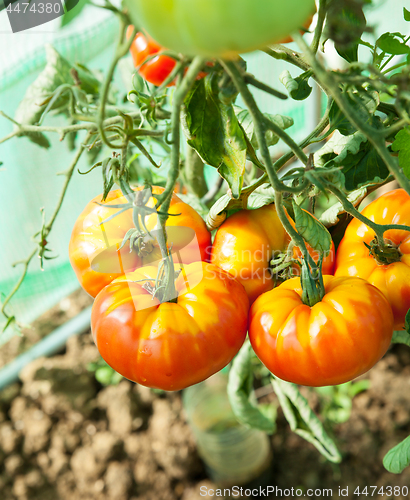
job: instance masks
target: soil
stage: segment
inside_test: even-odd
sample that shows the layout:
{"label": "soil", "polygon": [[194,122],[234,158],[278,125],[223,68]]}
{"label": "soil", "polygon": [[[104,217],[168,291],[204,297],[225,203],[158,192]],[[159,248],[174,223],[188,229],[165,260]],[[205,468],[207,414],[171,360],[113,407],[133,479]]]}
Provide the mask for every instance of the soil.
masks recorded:
{"label": "soil", "polygon": [[[0,500],[79,500],[201,500],[200,487],[215,488],[199,458],[191,431],[185,420],[180,393],[158,393],[123,379],[118,385],[105,387],[96,381],[94,373],[87,368],[100,357],[88,332],[68,340],[65,352],[53,357],[39,359],[27,366],[21,374],[21,380],[0,392]],[[370,381],[370,388],[354,397],[351,419],[343,424],[333,425],[330,430],[343,454],[343,461],[339,466],[327,462],[314,447],[290,431],[283,414],[279,410],[277,431],[272,437],[273,461],[268,484],[282,489],[293,488],[333,489],[333,498],[339,498],[338,487],[349,488],[348,498],[360,498],[354,492],[359,485],[361,491],[367,486],[406,486],[410,489],[410,467],[399,475],[390,474],[383,468],[382,458],[389,449],[410,434],[410,349],[396,344],[366,376]],[[79,292],[64,301],[37,322],[34,329],[23,338],[16,338],[0,350],[0,366],[89,303],[86,295]],[[314,407],[318,409],[318,400],[314,393],[306,391]],[[373,494],[374,498],[410,498],[401,496],[388,496],[385,489],[384,496]]]}

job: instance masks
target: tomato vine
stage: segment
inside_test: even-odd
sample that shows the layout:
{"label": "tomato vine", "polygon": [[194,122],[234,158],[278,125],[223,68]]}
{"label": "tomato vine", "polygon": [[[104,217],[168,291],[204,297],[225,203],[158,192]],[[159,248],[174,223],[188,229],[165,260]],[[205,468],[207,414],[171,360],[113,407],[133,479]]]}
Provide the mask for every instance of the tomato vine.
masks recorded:
{"label": "tomato vine", "polygon": [[[126,199],[126,204],[111,207],[121,210],[104,221],[111,220],[127,209],[133,209],[133,226],[128,230],[120,247],[140,243],[151,233],[145,226],[145,215],[158,211],[158,221],[155,231],[162,259],[158,273],[145,287],[160,303],[176,301],[176,273],[167,239],[166,227],[176,186],[187,187],[186,200],[205,216],[209,230],[215,231],[238,210],[252,210],[273,204],[289,240],[279,256],[269,256],[270,271],[278,279],[287,278],[296,261],[301,267],[301,301],[312,310],[325,300],[327,278],[322,277],[322,261],[332,244],[331,233],[343,232],[352,218],[361,222],[374,233],[374,240],[364,243],[379,265],[396,264],[401,258],[400,244],[391,242],[385,233],[410,231],[410,219],[393,213],[391,220],[380,223],[360,211],[359,204],[366,195],[394,180],[410,195],[410,54],[409,37],[398,33],[384,33],[371,44],[363,34],[372,32],[366,22],[364,0],[319,0],[315,27],[308,45],[306,36],[297,31],[291,34],[300,51],[281,44],[273,44],[262,49],[265,55],[288,64],[301,73],[295,77],[288,70],[279,77],[285,88],[278,91],[274,81],[265,82],[249,73],[243,58],[207,58],[210,49],[200,47],[183,55],[166,49],[158,53],[175,58],[175,67],[159,86],[154,87],[143,81],[137,71],[126,73],[127,94],[120,99],[112,82],[121,62],[127,55],[140,26],[127,30],[135,21],[126,9],[121,10],[108,3],[104,6],[120,17],[120,27],[115,53],[103,79],[83,66],[69,63],[51,47],[47,49],[48,63],[21,103],[13,119],[0,110],[0,115],[12,123],[14,129],[0,140],[0,144],[24,136],[44,148],[51,147],[46,134],[55,133],[72,145],[81,133],[80,144],[67,170],[57,205],[50,219],[35,236],[35,246],[26,259],[20,262],[23,268],[20,278],[2,303],[1,311],[6,318],[5,329],[19,323],[10,310],[11,302],[27,274],[29,265],[37,254],[42,262],[50,257],[47,239],[54,225],[70,181],[84,152],[88,149],[92,169],[101,167],[103,180],[102,206],[116,184]],[[286,130],[293,124],[293,118],[263,113],[250,89],[255,88],[277,99],[306,100],[311,93],[310,78],[314,81],[327,101],[326,108],[314,130],[298,144]],[[313,444],[330,460],[338,462],[341,458],[332,440],[328,437],[296,388],[271,375],[270,380],[292,429]],[[252,352],[246,343],[232,366],[229,397],[240,421],[273,432],[275,426],[249,400],[253,379]],[[344,71],[327,68],[318,54],[330,39],[346,64]],[[410,328],[408,314],[404,322],[403,311],[409,308],[406,289],[402,294],[403,302],[396,324],[403,325],[407,333],[394,334],[393,342],[409,343]],[[155,209],[139,198],[134,188],[143,185],[149,188],[159,180],[163,189],[155,194]],[[386,320],[386,331],[382,332],[383,345],[370,359],[374,365],[391,338],[390,323]],[[205,165],[215,168],[220,176],[210,190],[204,177]],[[66,121],[58,126],[46,125],[47,117],[52,111]],[[158,148],[168,165],[166,177],[159,175]],[[272,148],[279,140],[288,149],[278,157]],[[320,218],[314,208],[322,202],[327,209]],[[388,467],[395,472],[399,469],[389,453]],[[389,303],[377,294],[381,307],[389,310]],[[295,409],[309,430],[300,428]],[[233,54],[225,46],[216,55]],[[369,323],[375,329],[378,319],[374,314]],[[292,247],[299,247],[301,258],[296,258]],[[410,22],[410,13],[404,8],[404,19]],[[312,256],[310,248],[319,253],[317,260]],[[366,55],[359,60],[359,46]],[[185,154],[181,147],[184,136],[186,140]],[[239,95],[245,107],[237,106]],[[140,157],[150,166],[143,167]],[[360,372],[353,366],[351,374]]]}

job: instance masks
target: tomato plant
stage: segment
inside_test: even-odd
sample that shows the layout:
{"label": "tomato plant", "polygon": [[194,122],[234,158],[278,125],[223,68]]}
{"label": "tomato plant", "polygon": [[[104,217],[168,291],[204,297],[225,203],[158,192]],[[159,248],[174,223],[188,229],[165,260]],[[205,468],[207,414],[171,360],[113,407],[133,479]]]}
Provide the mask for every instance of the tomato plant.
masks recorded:
{"label": "tomato plant", "polygon": [[[278,256],[280,252],[285,252],[290,240],[277,214],[274,203],[255,210],[242,210],[232,215],[221,225],[216,234],[212,248],[211,262],[229,272],[241,282],[247,292],[250,302],[253,303],[259,295],[270,290],[275,286],[276,276],[272,276],[271,269],[271,260]],[[334,263],[334,245],[324,259],[323,274],[332,274]],[[292,253],[295,259],[301,258],[300,251],[296,246]],[[315,255],[315,262],[319,260],[319,254],[309,247],[310,254]],[[299,265],[293,264],[293,272],[299,274]]]}
{"label": "tomato plant", "polygon": [[263,47],[280,40],[305,23],[315,9],[315,0],[289,0],[285,2],[278,0],[259,0],[255,2],[247,0],[225,0],[222,4],[221,0],[175,0],[171,3],[166,0],[126,0],[126,4],[136,25],[141,25],[156,40],[164,46],[187,55],[200,55],[212,58],[216,57],[233,58],[239,53],[247,52]]}
{"label": "tomato plant", "polygon": [[[355,218],[347,228],[343,239],[338,247],[335,276],[357,276],[365,279],[380,289],[388,300],[393,310],[396,331],[404,328],[406,314],[410,307],[410,232],[396,229],[389,229],[384,232],[384,242],[378,242],[375,238],[375,232],[367,225]],[[363,210],[362,214],[379,225],[398,224],[410,225],[410,196],[402,188],[386,193],[371,203]]]}
{"label": "tomato plant", "polygon": [[249,337],[253,348],[259,358],[272,373],[286,381],[309,386],[320,386],[340,384],[351,380],[367,371],[383,356],[390,344],[393,332],[393,315],[388,302],[380,291],[365,281],[357,278],[324,276],[325,294],[321,300],[311,307],[302,302],[302,290],[299,278],[293,278],[259,297],[251,308],[249,319]]}
{"label": "tomato plant", "polygon": [[[135,67],[138,68],[138,73],[147,81],[159,87],[164,81],[170,75],[176,64],[176,60],[171,57],[164,55],[160,55],[162,47],[149,37],[141,33],[137,33],[131,45],[130,51],[132,56]],[[133,29],[130,25],[127,32],[127,36],[131,36]],[[174,85],[172,81],[169,85]],[[151,57],[157,54],[157,56]]]}
{"label": "tomato plant", "polygon": [[[395,23],[381,36],[366,23],[368,0],[318,0],[314,31],[306,37],[300,30],[314,12],[314,0],[125,0],[124,7],[103,5],[120,18],[119,40],[104,77],[80,64],[72,64],[48,45],[46,66],[31,85],[13,117],[1,111],[1,119],[9,119],[11,128],[0,142],[22,137],[47,150],[52,146],[48,135],[55,133],[73,150],[54,212],[43,214],[28,257],[20,261],[21,275],[1,303],[5,329],[20,328],[11,303],[37,255],[42,269],[54,255],[48,243],[73,175],[101,168],[103,195],[91,201],[76,222],[69,248],[71,263],[83,287],[96,298],[93,310],[93,332],[98,347],[109,363],[127,377],[147,385],[174,390],[202,380],[233,359],[228,394],[237,418],[251,427],[272,431],[275,422],[254,404],[252,377],[258,377],[258,385],[271,385],[293,430],[315,445],[328,459],[337,462],[342,458],[296,386],[283,382],[280,378],[308,385],[338,384],[365,372],[384,354],[390,341],[410,345],[409,235],[410,159],[410,54],[409,37]],[[410,439],[391,451],[385,464],[389,471],[399,472],[410,463]],[[146,85],[143,92],[120,61],[132,49],[138,69],[162,89]],[[256,64],[252,75],[240,53],[261,48],[263,62],[274,64],[267,82]],[[401,189],[383,196],[361,212],[357,208],[363,199],[394,179]],[[315,124],[294,119],[309,98],[309,108],[322,111]],[[327,59],[329,40],[345,62],[343,70],[333,69]],[[392,18],[410,22],[410,12],[391,1]],[[244,343],[248,299],[253,303],[249,326],[251,344]],[[160,46],[127,27],[133,24],[168,50],[162,55]],[[336,278],[332,278],[334,245],[339,243]],[[292,36],[298,50],[274,43]],[[155,186],[153,196],[146,197],[141,187]],[[256,358],[255,352],[274,374],[269,374]],[[48,123],[50,112],[57,114],[56,122]],[[217,233],[210,252],[211,230]],[[211,256],[212,264],[198,263]],[[289,278],[297,272],[301,281]],[[80,163],[86,158],[89,168]]]}
{"label": "tomato plant", "polygon": [[[120,189],[110,191],[104,203],[99,204],[103,196],[98,196],[89,202],[77,220],[73,229],[69,248],[70,262],[82,286],[91,296],[95,297],[99,291],[117,277],[142,265],[161,259],[161,254],[158,244],[148,235],[137,239],[135,243],[142,243],[132,247],[131,252],[129,239],[121,249],[124,237],[133,225],[133,217],[132,210],[127,210],[114,217],[117,210],[111,206],[120,204],[126,201]],[[200,215],[188,205],[184,203],[174,194],[171,200],[170,213],[176,215],[168,218],[167,228],[179,228],[173,233],[174,246],[173,250],[178,250],[182,263],[190,263],[201,259],[206,260],[211,242],[211,237]],[[145,223],[148,230],[153,230],[157,223],[157,213],[152,213],[145,218]],[[163,188],[153,186],[153,194],[157,195],[163,192]],[[148,201],[148,206],[153,207],[156,200],[152,197]]]}
{"label": "tomato plant", "polygon": [[157,267],[142,267],[125,278],[118,278],[102,290],[95,299],[92,312],[92,331],[94,340],[103,359],[117,371],[127,378],[146,386],[169,390],[178,390],[202,381],[228,364],[241,347],[245,339],[247,328],[248,300],[242,285],[226,272],[213,265],[201,262],[187,265],[176,281],[176,289],[179,295],[176,302],[159,303],[138,280],[145,279],[154,284],[157,274]]}

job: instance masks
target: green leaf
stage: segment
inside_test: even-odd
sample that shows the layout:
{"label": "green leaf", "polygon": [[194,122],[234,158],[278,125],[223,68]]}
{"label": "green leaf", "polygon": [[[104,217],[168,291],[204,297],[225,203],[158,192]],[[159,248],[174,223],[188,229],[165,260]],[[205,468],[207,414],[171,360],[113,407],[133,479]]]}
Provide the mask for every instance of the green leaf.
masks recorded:
{"label": "green leaf", "polygon": [[[98,96],[100,92],[102,82],[99,74],[97,72],[97,76],[83,64],[77,63],[73,65],[73,69],[69,72],[72,76],[74,70],[77,74],[76,77],[81,88],[86,94],[91,95]],[[109,98],[109,102],[113,103],[114,100],[112,95],[110,93]]]}
{"label": "green leaf", "polygon": [[[85,94],[98,95],[101,84],[99,80],[85,66],[79,65],[72,65],[49,44],[46,44],[45,48],[46,52],[46,66],[36,79],[28,88],[16,111],[15,119],[18,123],[25,124],[37,124],[40,120],[46,110],[57,110],[62,113],[66,112],[69,101],[69,92],[61,92],[52,97],[56,90],[72,87],[78,97],[84,99]],[[35,132],[30,132],[20,135],[26,135],[31,141],[44,148],[48,148],[50,144],[46,136],[41,133]]]}
{"label": "green leaf", "polygon": [[[248,110],[235,106],[234,107],[234,111],[242,128],[255,150],[260,149],[255,134],[253,122]],[[264,117],[284,130],[292,126],[294,123],[293,119],[290,117],[278,114],[273,115],[268,113],[264,113]],[[268,147],[276,144],[279,140],[278,136],[268,129],[265,135]]]}
{"label": "green leaf", "polygon": [[403,12],[405,21],[410,22],[410,11],[408,10],[404,7],[403,8]]}
{"label": "green leaf", "polygon": [[251,193],[248,199],[247,206],[248,209],[257,209],[270,204],[274,202],[275,198],[275,193],[272,187],[271,188],[267,183]]}
{"label": "green leaf", "polygon": [[[15,120],[20,123],[27,124],[36,124],[39,120],[47,104],[40,105],[48,99],[55,90],[62,85],[67,83],[74,84],[70,71],[72,67],[68,61],[64,58],[49,44],[45,45],[46,53],[47,63],[44,69],[33,83],[28,88],[24,97],[18,107],[15,116]],[[62,106],[64,102],[68,102],[68,97],[64,96],[55,103],[54,109]]]}
{"label": "green leaf", "polygon": [[388,451],[383,460],[383,464],[386,469],[390,472],[396,474],[400,474],[404,469],[410,465],[410,435],[407,438],[390,450]]}
{"label": "green leaf", "polygon": [[406,54],[410,53],[410,47],[395,37],[401,34],[399,33],[391,33],[387,32],[380,36],[376,43],[376,47],[377,46],[384,52],[389,54],[396,55]]}
{"label": "green leaf", "polygon": [[344,136],[336,130],[331,138],[320,150],[315,153],[315,165],[321,167],[332,168],[336,166],[342,166],[342,172],[345,177],[345,186],[347,191],[352,191],[367,185],[382,182],[389,176],[389,172],[384,162],[368,141],[364,135],[358,132],[348,136]]}
{"label": "green leaf", "polygon": [[[373,116],[376,111],[378,106],[380,103],[380,98],[378,92],[372,91],[369,91],[360,93],[356,92],[351,96],[346,94],[346,99],[349,99],[351,105],[355,107],[356,113],[361,117],[363,121],[370,123],[374,121]],[[329,114],[330,126],[331,130],[338,130],[342,135],[346,136],[354,134],[356,130],[356,126],[352,125],[339,108],[335,101],[333,102]]]}
{"label": "green leaf", "polygon": [[406,176],[410,179],[410,127],[406,127],[398,132],[392,145],[392,150],[399,153],[399,164],[403,171]]}
{"label": "green leaf", "polygon": [[324,167],[327,162],[332,158],[337,157],[339,164],[349,153],[353,154],[357,154],[367,140],[365,136],[359,132],[351,135],[345,136],[336,130],[333,135],[325,145],[314,154],[314,162],[315,166]]}
{"label": "green leaf", "polygon": [[229,374],[229,381],[227,390],[230,403],[233,411],[239,422],[249,427],[261,430],[268,433],[272,433],[276,430],[275,413],[266,409],[261,409],[251,403],[250,398],[252,392],[253,382],[253,372],[251,364],[252,349],[250,343],[246,342],[234,359]]}
{"label": "green leaf", "polygon": [[[46,66],[37,78],[28,88],[16,111],[15,119],[18,123],[25,124],[36,124],[40,119],[47,103],[40,105],[60,86],[68,82],[74,83],[70,73],[71,66],[51,45],[46,44],[46,52],[47,62]],[[44,134],[37,132],[29,132],[31,133],[20,134],[28,137],[31,141],[40,146],[46,148],[50,148],[50,143]],[[59,99],[55,104],[56,107],[62,105],[64,101],[69,102],[66,96]]]}
{"label": "green leaf", "polygon": [[329,118],[330,126],[332,130],[338,130],[341,134],[345,136],[352,135],[357,129],[354,127],[340,110],[336,102],[333,102],[330,109],[329,114]]}
{"label": "green leaf", "polygon": [[405,321],[405,328],[406,332],[410,334],[410,308],[409,310],[406,314]]}
{"label": "green leaf", "polygon": [[[306,399],[300,393],[296,385],[281,380],[276,377],[272,376],[272,384],[283,410],[284,415],[293,431],[316,447],[320,453],[333,463],[341,463],[341,456],[333,440],[327,434],[321,422],[310,407]],[[298,426],[298,419],[303,421],[307,428],[307,430]]]}
{"label": "green leaf", "polygon": [[227,194],[222,196],[214,203],[209,212],[206,218],[206,224],[209,230],[212,231],[218,228],[225,220],[227,216],[227,211],[232,201],[231,197]]}
{"label": "green leaf", "polygon": [[342,171],[345,176],[345,186],[348,191],[351,191],[371,183],[380,183],[389,177],[389,171],[383,160],[373,147],[367,142],[367,148],[355,157],[353,154],[348,154],[346,158],[342,161],[340,163],[343,167]]}
{"label": "green leaf", "polygon": [[336,50],[340,56],[350,63],[358,61],[358,46],[361,41],[361,37],[366,28],[366,19],[363,10],[363,2],[358,1],[348,2],[337,0],[330,0],[328,3],[328,12],[325,30],[325,37],[333,40]]}
{"label": "green leaf", "polygon": [[399,331],[394,331],[392,339],[391,343],[395,343],[404,344],[410,347],[410,332],[408,331],[403,330]]}
{"label": "green leaf", "polygon": [[[65,0],[65,4],[67,12],[62,16],[61,23],[61,27],[65,26],[72,22],[81,12],[85,6],[88,2],[88,0],[80,0],[76,2],[72,0]],[[74,4],[74,6],[71,5]]]}
{"label": "green leaf", "polygon": [[308,80],[311,73],[310,71],[303,73],[294,79],[288,70],[285,70],[280,74],[279,79],[285,87],[289,94],[292,99],[300,101],[306,99],[310,95],[312,91],[312,87],[308,84]]}
{"label": "green leaf", "polygon": [[332,240],[329,232],[323,224],[307,211],[303,210],[293,201],[293,206],[295,217],[295,225],[297,230],[312,248],[320,252],[327,253],[330,249]]}
{"label": "green leaf", "polygon": [[354,44],[349,48],[344,48],[338,44],[335,44],[335,48],[340,57],[341,57],[347,61],[347,62],[352,63],[358,61],[358,50],[359,42],[358,42]]}
{"label": "green leaf", "polygon": [[[335,225],[340,221],[338,216],[345,212],[343,206],[341,202],[337,202],[329,208],[325,210],[319,219],[326,227],[329,227]],[[363,187],[347,194],[347,198],[356,208],[364,198],[367,194],[367,187]]]}
{"label": "green leaf", "polygon": [[238,198],[242,187],[246,161],[247,144],[241,127],[236,116],[232,105],[220,102],[217,75],[209,75],[203,79],[197,81],[185,100],[182,116],[182,124],[189,145],[195,149],[204,162],[216,168],[222,177],[228,182],[234,198]]}

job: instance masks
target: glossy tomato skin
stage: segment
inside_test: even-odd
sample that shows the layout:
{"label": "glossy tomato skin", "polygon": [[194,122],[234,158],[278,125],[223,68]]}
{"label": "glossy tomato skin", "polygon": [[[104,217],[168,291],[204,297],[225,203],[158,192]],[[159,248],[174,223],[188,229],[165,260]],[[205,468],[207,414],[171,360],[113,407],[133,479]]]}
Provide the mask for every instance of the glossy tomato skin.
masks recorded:
{"label": "glossy tomato skin", "polygon": [[[282,252],[286,250],[290,240],[278,217],[274,204],[270,204],[255,210],[242,210],[232,215],[221,225],[216,234],[212,248],[211,262],[230,273],[243,284],[252,304],[259,295],[270,290],[275,286],[275,282],[270,273],[269,267],[272,256],[275,252]],[[323,272],[329,274],[333,272],[334,260],[334,246],[329,255],[324,259]],[[319,257],[310,247],[311,254],[317,262]],[[299,250],[294,248],[294,258],[300,258]],[[299,268],[295,266],[294,272],[298,274]]]}
{"label": "glossy tomato skin", "polygon": [[299,278],[292,278],[273,290],[260,296],[252,306],[249,317],[249,337],[254,351],[265,366],[275,375],[284,380],[298,384],[317,387],[344,383],[368,371],[387,351],[392,337],[393,329],[393,315],[387,300],[379,290],[360,278],[324,276],[326,294],[320,302],[311,307],[304,304],[301,299],[302,291]]}
{"label": "glossy tomato skin", "polygon": [[[142,283],[129,282],[119,278],[103,289],[97,296],[93,305],[91,322],[93,338],[101,355],[107,363],[126,378],[146,386],[171,391],[179,390],[202,381],[226,366],[237,353],[245,340],[249,303],[243,287],[231,276],[212,264],[200,262],[188,265],[177,279],[176,286],[179,295],[176,303],[160,303],[143,288]],[[145,267],[135,272],[131,279],[155,278],[157,271],[156,267]],[[186,282],[195,285],[187,290]]]}
{"label": "glossy tomato skin", "polygon": [[[395,321],[395,330],[404,329],[405,316],[410,307],[410,232],[399,230],[389,230],[384,233],[384,238],[396,244],[401,254],[401,261],[386,265],[380,265],[370,253],[365,244],[369,244],[374,238],[374,232],[365,225],[354,218],[347,228],[344,236],[338,248],[336,259],[335,276],[357,276],[365,279],[380,289],[388,300],[392,308]],[[384,194],[367,206],[362,213],[371,220],[380,224],[397,224],[410,225],[410,196],[402,189],[397,189]]]}
{"label": "glossy tomato skin", "polygon": [[[119,248],[128,230],[134,226],[132,218],[132,211],[128,210],[105,223],[100,224],[119,210],[110,208],[110,205],[126,203],[126,200],[119,189],[110,192],[103,206],[99,205],[102,200],[101,195],[90,201],[78,218],[73,229],[69,246],[69,255],[71,264],[82,287],[93,297],[105,286],[125,272],[133,270],[161,258],[161,254],[157,244],[140,255],[136,251],[130,252],[128,241],[120,251]],[[168,235],[172,228],[189,232],[189,239],[173,245],[173,250],[180,250],[178,255],[183,263],[190,263],[200,260],[207,260],[211,240],[211,236],[201,216],[192,208],[174,194],[171,203],[169,213],[178,215],[169,217],[167,223]],[[157,221],[157,215],[153,214],[145,218],[146,226],[150,231],[155,228]],[[159,194],[163,192],[163,188],[153,186],[153,194]],[[154,208],[156,200],[152,196],[147,205]]]}
{"label": "glossy tomato skin", "polygon": [[315,10],[314,0],[250,0],[124,0],[133,22],[142,27],[159,43],[177,52],[190,56],[198,55],[210,58],[236,58],[238,54],[258,49],[280,40],[305,23]]}
{"label": "glossy tomato skin", "polygon": [[[169,75],[170,75],[176,64],[175,59],[165,55],[159,55],[151,59],[144,63],[144,62],[148,57],[159,53],[163,48],[153,40],[141,33],[137,33],[130,48],[131,53],[135,67],[138,68],[138,73],[147,81],[159,87]],[[132,26],[129,26],[127,32],[127,37],[131,36],[133,30]],[[174,83],[169,84],[173,85]]]}
{"label": "glossy tomato skin", "polygon": [[271,204],[255,210],[242,210],[232,215],[221,225],[216,234],[212,247],[211,262],[233,275],[244,287],[251,303],[261,294],[273,288],[274,282],[269,271],[269,264],[273,252],[284,249],[288,241],[288,237],[278,217],[275,207]]}

